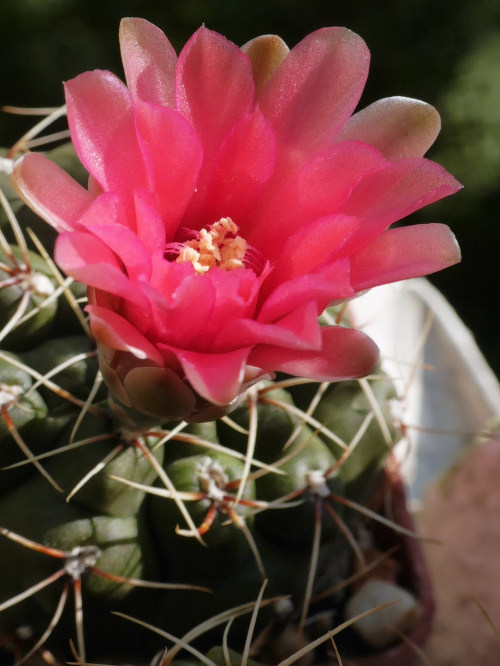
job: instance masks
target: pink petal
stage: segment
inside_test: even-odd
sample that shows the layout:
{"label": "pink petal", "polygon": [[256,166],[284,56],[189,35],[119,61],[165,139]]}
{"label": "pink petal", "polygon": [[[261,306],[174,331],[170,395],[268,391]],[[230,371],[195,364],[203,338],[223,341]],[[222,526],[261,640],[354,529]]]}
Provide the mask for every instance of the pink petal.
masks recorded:
{"label": "pink petal", "polygon": [[110,348],[129,352],[141,360],[150,359],[159,366],[163,367],[164,364],[162,355],[157,350],[132,324],[116,313],[104,308],[94,305],[88,305],[86,308],[90,315],[90,323],[93,335],[100,344]]}
{"label": "pink petal", "polygon": [[263,252],[268,259],[276,261],[281,254],[284,242],[296,231],[316,219],[335,214],[346,201],[353,189],[373,172],[385,168],[389,163],[381,154],[370,146],[357,142],[341,142],[312,157],[294,176],[289,179],[273,197],[263,203],[262,209],[253,212],[248,224],[249,230],[247,238],[248,242]]}
{"label": "pink petal", "polygon": [[90,232],[96,226],[104,225],[124,228],[127,224],[127,220],[124,208],[120,199],[115,193],[106,192],[98,195],[84,212],[79,221],[79,229],[86,229]]}
{"label": "pink petal", "polygon": [[435,108],[424,102],[404,97],[392,97],[379,100],[352,116],[339,136],[339,140],[360,140],[373,146],[379,150],[390,160],[395,160],[411,157],[422,157],[432,145],[438,135],[441,123],[439,115]]}
{"label": "pink petal", "polygon": [[192,36],[183,49],[178,60],[176,90],[177,108],[196,129],[208,154],[212,157],[214,152],[239,118],[248,113],[253,99],[254,87],[250,60],[237,46],[219,34],[202,27]]}
{"label": "pink petal", "polygon": [[301,306],[275,324],[264,324],[248,319],[235,319],[229,322],[221,331],[214,343],[214,350],[219,351],[225,349],[229,349],[260,344],[268,344],[297,349],[321,349],[321,336],[318,321],[318,309],[315,302],[311,301]]}
{"label": "pink petal", "polygon": [[60,234],[56,241],[55,252],[55,259],[59,266],[70,276],[88,286],[95,287],[114,295],[134,302],[139,305],[144,305],[144,299],[141,293],[125,274],[114,253],[107,245],[98,238],[89,233],[81,232],[74,232]]}
{"label": "pink petal", "polygon": [[12,183],[16,190],[35,212],[52,225],[58,232],[71,230],[78,227],[78,220],[92,202],[93,197],[67,173],[56,164],[40,154],[34,153],[29,153],[16,161],[11,179]]}
{"label": "pink petal", "polygon": [[354,252],[360,249],[390,225],[417,210],[455,192],[463,186],[439,165],[424,158],[411,158],[392,163],[382,170],[367,176],[355,189],[340,212],[357,217],[363,222],[359,232],[353,235],[344,248],[346,254]]}
{"label": "pink petal", "polygon": [[207,350],[211,348],[212,342],[224,326],[231,320],[241,318],[253,318],[261,281],[251,269],[240,268],[229,271],[218,269],[209,271],[202,279],[211,283],[216,297],[214,308],[209,319],[205,321],[204,335],[206,336],[204,343]]}
{"label": "pink petal", "polygon": [[369,51],[360,37],[345,28],[325,28],[310,34],[293,48],[262,92],[259,102],[260,108],[276,130],[280,145],[290,150],[291,160],[299,164],[305,158],[335,139],[350,116],[359,100],[367,77],[369,61]]}
{"label": "pink petal", "polygon": [[169,350],[175,354],[181,363],[187,379],[195,391],[201,396],[214,404],[225,405],[231,402],[241,391],[241,383],[244,377],[246,359],[250,350],[247,348],[220,354],[204,354],[176,349],[158,344],[159,349]]}
{"label": "pink petal", "polygon": [[230,217],[238,224],[257,196],[268,182],[274,170],[276,155],[276,140],[273,128],[257,108],[253,113],[245,116],[234,126],[216,157],[212,175],[208,187],[206,218],[207,222],[216,221],[223,217]]}
{"label": "pink petal", "polygon": [[286,242],[275,267],[266,284],[272,286],[314,271],[331,257],[333,257],[359,227],[359,222],[356,218],[340,215],[322,218],[297,230]]}
{"label": "pink petal", "polygon": [[322,312],[330,303],[353,297],[355,293],[351,286],[349,273],[350,265],[346,258],[331,265],[326,266],[319,271],[313,274],[302,275],[279,285],[264,302],[258,314],[258,320],[264,323],[274,322],[303,304],[313,300],[317,303],[318,312]]}
{"label": "pink petal", "polygon": [[127,222],[124,209],[118,196],[112,193],[103,193],[95,199],[80,220],[80,225],[102,240],[121,260],[126,268],[129,278],[134,279],[141,275],[149,277],[151,272],[151,263],[149,254],[135,233],[125,226]]}
{"label": "pink petal", "polygon": [[334,326],[321,329],[323,343],[321,351],[303,351],[265,345],[254,349],[249,356],[248,363],[268,371],[280,371],[290,374],[321,381],[336,381],[358,377],[368,374],[376,364],[378,359],[378,349],[373,341],[360,331]]}
{"label": "pink petal", "polygon": [[210,345],[211,341],[205,330],[212,316],[216,299],[216,294],[211,282],[202,276],[195,275],[191,265],[173,263],[165,260],[159,255],[154,255],[153,260],[153,273],[149,284],[140,283],[139,287],[149,301],[151,309],[151,319],[137,324],[139,328],[147,327],[149,338],[167,343],[176,347],[189,348],[194,340],[200,345]]}
{"label": "pink petal", "polygon": [[196,195],[192,200],[185,219],[185,226],[200,229],[205,223],[204,216],[208,182],[213,168],[213,161],[222,143],[236,122],[243,116],[250,112],[253,99],[254,87],[250,60],[240,49],[220,35],[203,27],[196,32],[183,49],[178,60],[176,89],[177,109],[193,126],[201,139],[204,151],[204,160],[199,176]]}
{"label": "pink petal", "polygon": [[168,107],[175,107],[175,72],[177,57],[174,49],[165,35],[161,30],[144,19],[136,18],[125,18],[121,21],[119,34],[122,60],[128,87],[134,101],[140,100]]}
{"label": "pink petal", "polygon": [[453,234],[445,224],[426,224],[387,230],[361,251],[351,257],[351,279],[353,287],[358,292],[378,285],[430,274],[459,262],[461,258],[459,247]]}
{"label": "pink petal", "polygon": [[137,139],[130,95],[119,79],[109,72],[95,70],[82,74],[65,84],[68,118],[72,139],[81,161],[87,169],[97,180],[104,190],[116,192],[124,203],[132,227],[133,224],[133,195],[134,189],[146,186],[146,177],[144,165]]}
{"label": "pink petal", "polygon": [[151,274],[151,258],[149,253],[136,234],[126,227],[114,226],[94,226],[91,230],[93,234],[102,240],[116,255],[123,263],[129,279],[134,281],[138,279],[148,280]]}
{"label": "pink petal", "polygon": [[151,164],[154,181],[154,190],[157,198],[159,210],[164,222],[167,238],[172,238],[194,192],[203,156],[202,146],[193,128],[181,115],[172,109],[139,102],[135,110],[138,134],[142,140],[141,144],[147,160]]}
{"label": "pink petal", "polygon": [[134,193],[136,220],[136,232],[138,237],[151,255],[156,252],[163,252],[166,242],[166,237],[165,226],[158,209],[157,203],[153,194],[143,189],[137,189]]}

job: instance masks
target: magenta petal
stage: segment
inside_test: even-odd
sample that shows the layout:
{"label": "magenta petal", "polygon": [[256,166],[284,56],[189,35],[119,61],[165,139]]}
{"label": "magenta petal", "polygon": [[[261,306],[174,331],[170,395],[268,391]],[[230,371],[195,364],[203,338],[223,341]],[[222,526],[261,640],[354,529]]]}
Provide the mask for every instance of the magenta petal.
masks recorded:
{"label": "magenta petal", "polygon": [[194,274],[191,265],[172,263],[164,260],[160,253],[153,255],[153,273],[149,284],[140,282],[138,286],[149,301],[152,310],[151,319],[137,324],[142,330],[142,325],[149,326],[149,336],[153,339],[178,347],[187,348],[196,340],[198,349],[202,350],[204,344],[209,349],[212,341],[206,333],[207,323],[211,321],[216,297],[216,293],[210,280]]}
{"label": "magenta petal", "polygon": [[126,227],[108,226],[94,226],[91,230],[92,233],[103,241],[116,255],[121,260],[129,278],[134,281],[138,279],[149,280],[151,273],[151,258],[149,253],[136,234]]}
{"label": "magenta petal", "polygon": [[369,52],[363,40],[356,34],[344,28],[324,28],[310,34],[290,51],[275,74],[264,88],[259,103],[261,110],[273,125],[284,150],[292,149],[294,162],[299,161],[335,139],[359,101],[368,74]]}
{"label": "magenta petal", "polygon": [[455,192],[461,188],[461,184],[439,165],[424,158],[413,158],[391,163],[384,169],[366,177],[356,188],[340,212],[358,217],[363,223],[360,230],[346,245],[346,251],[352,252],[361,247],[390,225],[417,210]]}
{"label": "magenta petal", "polygon": [[202,27],[190,39],[179,56],[177,71],[177,85],[176,89],[177,109],[192,125],[200,137],[204,152],[204,160],[199,176],[196,194],[192,200],[185,219],[185,226],[197,229],[214,220],[206,221],[206,205],[207,188],[214,165],[213,161],[221,145],[235,124],[241,117],[250,112],[253,99],[254,87],[250,60],[238,47],[220,35]]}
{"label": "magenta petal", "polygon": [[460,262],[460,250],[455,237],[447,226],[440,224],[426,224],[387,230],[360,252],[351,257],[351,279],[354,290],[359,291],[383,284],[430,274]]}
{"label": "magenta petal", "polygon": [[137,139],[130,95],[128,91],[118,78],[109,72],[95,70],[82,74],[65,84],[68,118],[72,139],[81,161],[87,169],[97,180],[104,190],[117,192],[125,205],[128,214],[133,216],[133,195],[134,189],[146,186],[146,176],[142,157]]}
{"label": "magenta petal", "polygon": [[138,237],[151,255],[158,251],[163,252],[166,242],[166,235],[165,226],[158,209],[157,203],[154,195],[146,190],[141,189],[135,191],[134,195],[136,218],[136,232]]}
{"label": "magenta petal", "polygon": [[253,113],[245,116],[236,124],[224,143],[216,158],[212,175],[208,187],[206,219],[211,221],[226,217],[230,217],[238,223],[267,183],[273,173],[276,159],[276,138],[273,128],[257,108]]}
{"label": "magenta petal", "polygon": [[103,193],[95,199],[80,220],[80,225],[99,238],[120,258],[126,269],[129,278],[134,279],[140,276],[150,276],[151,270],[151,264],[150,255],[135,233],[125,226],[127,222],[124,209],[118,196],[112,193]]}
{"label": "magenta petal", "polygon": [[69,231],[78,227],[78,220],[92,202],[93,197],[66,172],[57,165],[40,154],[34,153],[29,153],[16,161],[11,179],[12,183],[15,188],[34,211],[53,226],[58,232]]}
{"label": "magenta petal", "polygon": [[249,230],[248,241],[260,250],[271,260],[277,260],[280,256],[283,244],[292,234],[314,220],[332,215],[338,212],[356,186],[372,173],[387,167],[388,163],[383,155],[370,146],[357,142],[341,142],[309,159],[302,168],[286,181],[275,196],[264,202],[260,211],[254,213]]}
{"label": "magenta petal", "polygon": [[103,225],[117,227],[123,227],[127,225],[127,220],[124,208],[120,199],[115,193],[104,192],[100,194],[92,201],[90,206],[85,210],[79,221],[79,229],[85,228],[90,231],[96,226]]}
{"label": "magenta petal", "polygon": [[86,308],[90,315],[90,323],[93,335],[100,344],[112,349],[130,352],[136,357],[143,360],[150,359],[159,366],[164,367],[163,357],[153,345],[131,324],[119,315],[106,308],[94,305],[88,305]]}
{"label": "magenta petal", "polygon": [[359,227],[359,222],[356,218],[340,215],[327,218],[322,218],[308,225],[298,229],[285,244],[274,270],[268,279],[271,285],[277,285],[298,276],[313,272],[326,261],[335,255]]}
{"label": "magenta petal", "polygon": [[250,350],[249,348],[229,352],[221,354],[206,354],[181,350],[159,344],[159,348],[169,350],[175,354],[180,362],[190,384],[199,395],[214,404],[225,405],[231,402],[241,391],[241,385],[244,375],[246,360]]}
{"label": "magenta petal", "polygon": [[273,290],[259,311],[258,320],[264,323],[274,322],[303,304],[313,300],[317,303],[318,312],[322,312],[330,303],[352,297],[355,293],[351,286],[349,273],[350,269],[349,262],[346,258],[331,265],[326,266],[317,273],[302,275],[281,284]]}
{"label": "magenta petal", "polygon": [[192,36],[183,49],[178,59],[176,95],[177,108],[191,123],[199,134],[205,150],[213,157],[213,153],[240,117],[249,112],[253,99],[254,87],[250,60],[237,46],[219,34],[202,27]]}
{"label": "magenta petal", "polygon": [[368,374],[374,367],[378,360],[378,349],[373,341],[360,331],[334,326],[321,329],[323,343],[321,351],[303,351],[265,345],[254,349],[248,359],[248,363],[268,371],[279,371],[319,381],[337,381],[359,377]]}
{"label": "magenta petal", "polygon": [[147,154],[147,161],[152,167],[155,193],[158,203],[159,210],[164,222],[167,238],[172,238],[196,188],[197,179],[203,156],[203,149],[195,131],[181,115],[172,109],[139,102],[135,109],[137,128],[143,143],[143,149]]}
{"label": "magenta petal", "polygon": [[55,250],[55,258],[58,264],[68,275],[88,286],[99,289],[134,302],[139,305],[144,305],[144,298],[137,288],[124,273],[115,255],[109,247],[98,238],[89,233],[83,232],[62,233],[57,239]]}
{"label": "magenta petal", "polygon": [[205,321],[204,329],[205,339],[200,340],[199,344],[203,346],[202,351],[210,349],[212,342],[229,321],[242,318],[253,318],[259,292],[260,280],[251,269],[240,268],[229,271],[217,269],[211,271],[204,277],[203,282],[208,282],[212,285],[215,296],[214,308],[209,319]]}
{"label": "magenta petal", "polygon": [[321,337],[318,322],[318,309],[315,302],[310,301],[301,306],[275,324],[263,324],[254,320],[246,319],[234,319],[224,327],[214,343],[214,350],[228,349],[261,344],[268,344],[287,347],[295,349],[319,349],[321,345]]}
{"label": "magenta petal", "polygon": [[175,71],[177,60],[177,56],[174,49],[165,35],[161,30],[144,19],[136,18],[125,18],[121,21],[119,34],[122,60],[128,87],[134,100],[140,100],[173,108],[175,104]]}

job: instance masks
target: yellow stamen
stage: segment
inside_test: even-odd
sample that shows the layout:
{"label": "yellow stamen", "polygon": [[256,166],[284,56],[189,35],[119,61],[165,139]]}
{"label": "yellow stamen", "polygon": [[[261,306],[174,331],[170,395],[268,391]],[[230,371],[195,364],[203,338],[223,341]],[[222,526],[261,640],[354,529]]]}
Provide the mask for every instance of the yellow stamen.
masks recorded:
{"label": "yellow stamen", "polygon": [[217,267],[224,270],[230,270],[244,266],[243,261],[247,247],[246,241],[241,237],[237,235],[238,228],[231,218],[222,218],[207,229],[201,229],[200,238],[185,242],[176,260],[179,263],[191,262],[197,274],[203,274],[212,268]]}

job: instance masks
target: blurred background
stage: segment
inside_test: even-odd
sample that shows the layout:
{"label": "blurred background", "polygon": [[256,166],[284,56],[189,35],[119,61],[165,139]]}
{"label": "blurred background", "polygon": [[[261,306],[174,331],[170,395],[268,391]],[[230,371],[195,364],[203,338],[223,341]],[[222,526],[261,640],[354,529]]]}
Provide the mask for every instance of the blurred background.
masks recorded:
{"label": "blurred background", "polygon": [[[446,168],[465,185],[465,190],[414,215],[414,222],[439,221],[449,224],[459,239],[463,254],[463,263],[431,278],[434,283],[444,292],[475,335],[481,349],[496,372],[500,376],[500,303],[495,284],[500,278],[500,262],[497,255],[500,242],[500,1],[492,0],[285,0],[0,0],[0,105],[57,106],[64,102],[61,83],[88,69],[109,69],[122,76],[117,37],[119,20],[124,16],[141,16],[162,28],[178,51],[198,26],[203,23],[240,45],[259,34],[278,33],[291,47],[313,30],[328,25],[343,25],[362,35],[372,53],[371,73],[360,106],[385,96],[402,95],[422,99],[438,107],[444,125],[439,139],[428,155]],[[1,113],[0,118],[0,146],[11,146],[34,121]]]}

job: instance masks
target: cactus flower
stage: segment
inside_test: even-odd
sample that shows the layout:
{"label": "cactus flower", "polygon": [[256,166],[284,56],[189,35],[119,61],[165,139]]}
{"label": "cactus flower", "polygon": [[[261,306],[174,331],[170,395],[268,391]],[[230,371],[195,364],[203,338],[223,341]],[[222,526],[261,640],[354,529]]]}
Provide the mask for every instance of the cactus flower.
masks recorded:
{"label": "cactus flower", "polygon": [[319,326],[318,317],[329,304],[341,302],[377,285],[435,272],[460,260],[456,239],[445,225],[431,224],[388,229],[390,225],[418,209],[456,191],[461,185],[439,165],[422,157],[439,132],[439,115],[429,104],[399,97],[382,100],[353,115],[368,75],[369,51],[360,37],[344,28],[324,28],[309,35],[290,51],[277,36],[256,38],[241,48],[203,26],[191,38],[178,56],[161,30],[141,19],[124,19],[119,33],[127,87],[108,71],[89,71],[66,83],[67,116],[74,146],[90,176],[88,190],[40,154],[29,153],[15,163],[12,181],[27,203],[59,232],[55,257],[66,273],[87,285],[91,328],[99,347],[102,372],[115,397],[127,406],[158,418],[200,420],[228,411],[251,384],[278,371],[329,382],[367,374],[377,360],[377,347],[364,333],[339,326]]}

